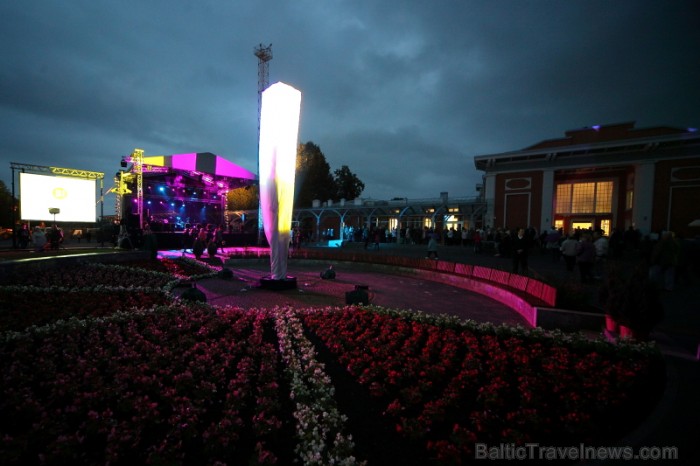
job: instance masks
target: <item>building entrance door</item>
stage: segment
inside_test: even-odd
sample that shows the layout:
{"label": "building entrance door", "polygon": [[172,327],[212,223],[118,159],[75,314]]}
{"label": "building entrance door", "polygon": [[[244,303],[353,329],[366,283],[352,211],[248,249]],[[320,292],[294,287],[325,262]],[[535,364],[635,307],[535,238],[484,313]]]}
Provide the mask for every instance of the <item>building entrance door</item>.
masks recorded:
{"label": "building entrance door", "polygon": [[588,230],[593,228],[593,221],[591,220],[572,220],[571,227],[571,228],[575,230],[576,229]]}

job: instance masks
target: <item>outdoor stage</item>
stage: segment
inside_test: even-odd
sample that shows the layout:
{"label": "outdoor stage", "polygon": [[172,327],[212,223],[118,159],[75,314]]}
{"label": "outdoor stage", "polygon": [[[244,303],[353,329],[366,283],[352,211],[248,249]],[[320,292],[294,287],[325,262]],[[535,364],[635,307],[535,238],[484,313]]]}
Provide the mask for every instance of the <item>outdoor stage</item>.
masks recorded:
{"label": "outdoor stage", "polygon": [[[158,248],[162,250],[192,249],[192,237],[188,237],[184,232],[179,231],[177,232],[154,232],[158,242]],[[224,247],[228,250],[233,247],[257,246],[258,237],[256,233],[223,233]],[[268,254],[269,256],[269,247]]]}

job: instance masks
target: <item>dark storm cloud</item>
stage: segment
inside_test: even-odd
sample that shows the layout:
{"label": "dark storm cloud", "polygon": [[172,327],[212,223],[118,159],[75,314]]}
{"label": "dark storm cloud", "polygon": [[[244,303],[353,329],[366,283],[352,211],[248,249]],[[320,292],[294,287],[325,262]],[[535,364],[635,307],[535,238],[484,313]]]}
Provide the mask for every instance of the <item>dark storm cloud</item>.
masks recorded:
{"label": "dark storm cloud", "polygon": [[472,170],[472,158],[455,157],[455,150],[425,138],[422,129],[417,127],[403,128],[394,132],[369,130],[346,134],[336,138],[329,137],[327,141],[328,150],[340,156],[340,165],[348,165],[366,185],[380,187],[385,194],[382,198],[404,197],[417,198],[439,197],[441,191],[451,192],[453,196],[463,196],[474,191],[474,185],[465,174]]}
{"label": "dark storm cloud", "polygon": [[[694,58],[700,39],[696,23],[700,10],[696,1],[445,1],[199,1],[45,1],[37,2],[6,1],[0,4],[0,152],[3,160],[113,172],[118,169],[119,157],[140,146],[149,154],[213,151],[251,170],[256,170],[257,130],[257,62],[252,50],[258,43],[274,44],[269,82],[284,81],[303,91],[300,142],[312,141],[320,146],[333,170],[346,165],[366,183],[365,198],[436,197],[445,190],[453,197],[472,196],[480,175],[473,167],[473,155],[520,149],[578,127],[635,120],[638,126],[700,126],[700,62]],[[10,183],[7,164],[1,179]]]}

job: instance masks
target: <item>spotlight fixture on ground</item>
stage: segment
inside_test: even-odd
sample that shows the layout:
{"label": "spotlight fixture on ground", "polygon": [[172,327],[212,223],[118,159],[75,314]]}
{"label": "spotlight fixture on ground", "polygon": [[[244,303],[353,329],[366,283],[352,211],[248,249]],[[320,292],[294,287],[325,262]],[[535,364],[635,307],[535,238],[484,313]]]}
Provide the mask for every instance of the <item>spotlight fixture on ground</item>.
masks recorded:
{"label": "spotlight fixture on ground", "polygon": [[321,272],[320,277],[325,280],[326,279],[335,279],[336,277],[336,273],[331,264],[328,269],[327,269],[323,272]]}
{"label": "spotlight fixture on ground", "polygon": [[363,289],[358,289],[356,286],[356,290],[345,292],[346,302],[347,305],[368,305],[370,300],[369,297],[369,293]]}
{"label": "spotlight fixture on ground", "polygon": [[181,296],[181,299],[188,301],[195,302],[200,302],[207,303],[207,298],[205,293],[198,289],[195,282],[193,282],[192,287],[184,291]]}

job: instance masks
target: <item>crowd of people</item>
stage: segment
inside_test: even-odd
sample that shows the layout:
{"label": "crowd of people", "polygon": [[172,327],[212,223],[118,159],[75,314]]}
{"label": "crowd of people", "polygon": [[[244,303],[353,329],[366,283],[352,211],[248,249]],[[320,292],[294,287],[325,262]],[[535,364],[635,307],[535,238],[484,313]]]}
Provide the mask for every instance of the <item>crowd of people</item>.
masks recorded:
{"label": "crowd of people", "polygon": [[[644,236],[637,229],[630,227],[624,231],[614,228],[609,236],[601,229],[574,229],[565,234],[562,229],[552,228],[538,235],[531,229],[520,229],[517,237],[506,229],[497,229],[496,234],[486,233],[487,241],[493,241],[497,256],[513,257],[513,272],[526,273],[528,251],[532,250],[551,255],[552,261],[563,262],[566,273],[578,273],[582,283],[592,283],[605,279],[608,272],[610,261],[618,260],[626,256],[638,259],[639,266],[648,270],[649,279],[661,290],[672,291],[678,279],[686,281],[691,268],[699,266],[700,242],[680,239],[671,231],[653,232]],[[520,236],[525,236],[524,264],[519,240]]]}
{"label": "crowd of people", "polygon": [[206,224],[187,224],[183,236],[183,252],[190,250],[198,260],[206,253],[210,257],[215,257],[218,251],[224,252],[225,243],[223,237],[224,231],[222,225]]}
{"label": "crowd of people", "polygon": [[30,248],[36,252],[41,252],[49,250],[59,250],[64,240],[64,235],[63,230],[56,225],[46,228],[43,224],[37,225],[30,229],[29,224],[23,223],[18,233],[18,248],[23,249]]}
{"label": "crowd of people", "polygon": [[491,254],[512,260],[512,273],[528,274],[529,265],[528,260],[531,254],[550,255],[553,262],[561,262],[565,273],[577,274],[581,283],[592,283],[605,279],[610,260],[619,259],[626,255],[638,256],[641,264],[649,270],[649,278],[664,290],[672,290],[675,282],[686,275],[693,259],[698,254],[683,254],[684,245],[697,243],[680,240],[671,230],[643,235],[636,229],[630,226],[627,230],[613,229],[609,235],[601,229],[573,229],[566,233],[560,228],[552,227],[541,232],[532,227],[511,229],[507,228],[464,228],[460,226],[443,229],[421,228],[354,227],[348,226],[342,233],[348,241],[363,242],[365,249],[378,249],[382,243],[413,244],[426,245],[426,257],[436,259],[440,256],[438,246],[467,247],[476,254]]}
{"label": "crowd of people", "polygon": [[[677,280],[684,280],[692,267],[698,267],[698,241],[682,241],[672,231],[653,232],[644,236],[632,226],[623,231],[615,228],[608,236],[602,229],[574,229],[566,233],[560,228],[551,227],[539,233],[534,227],[504,228],[463,228],[459,226],[442,229],[409,227],[393,228],[372,225],[356,227],[346,226],[342,232],[344,240],[364,243],[365,249],[379,248],[381,243],[391,243],[426,246],[426,257],[438,259],[439,247],[467,247],[476,254],[490,254],[512,260],[512,272],[527,275],[529,271],[529,256],[534,253],[549,255],[554,262],[562,262],[564,271],[570,274],[577,273],[582,283],[592,283],[605,278],[610,260],[622,258],[627,253],[637,254],[641,262],[649,270],[649,278],[663,290],[672,291]],[[205,253],[213,258],[219,251],[224,252],[224,226],[211,224],[187,224],[184,232],[182,250],[192,252],[199,260]],[[37,252],[60,249],[64,239],[64,231],[56,225],[49,227],[38,225],[31,228],[26,223],[21,225],[17,238],[21,249],[30,248]],[[112,240],[116,247],[136,247],[123,222],[114,226]],[[138,238],[133,238],[140,244],[142,240],[146,249],[157,251],[156,237],[147,223]],[[297,248],[311,240],[310,235],[295,226],[290,233],[290,248]]]}

